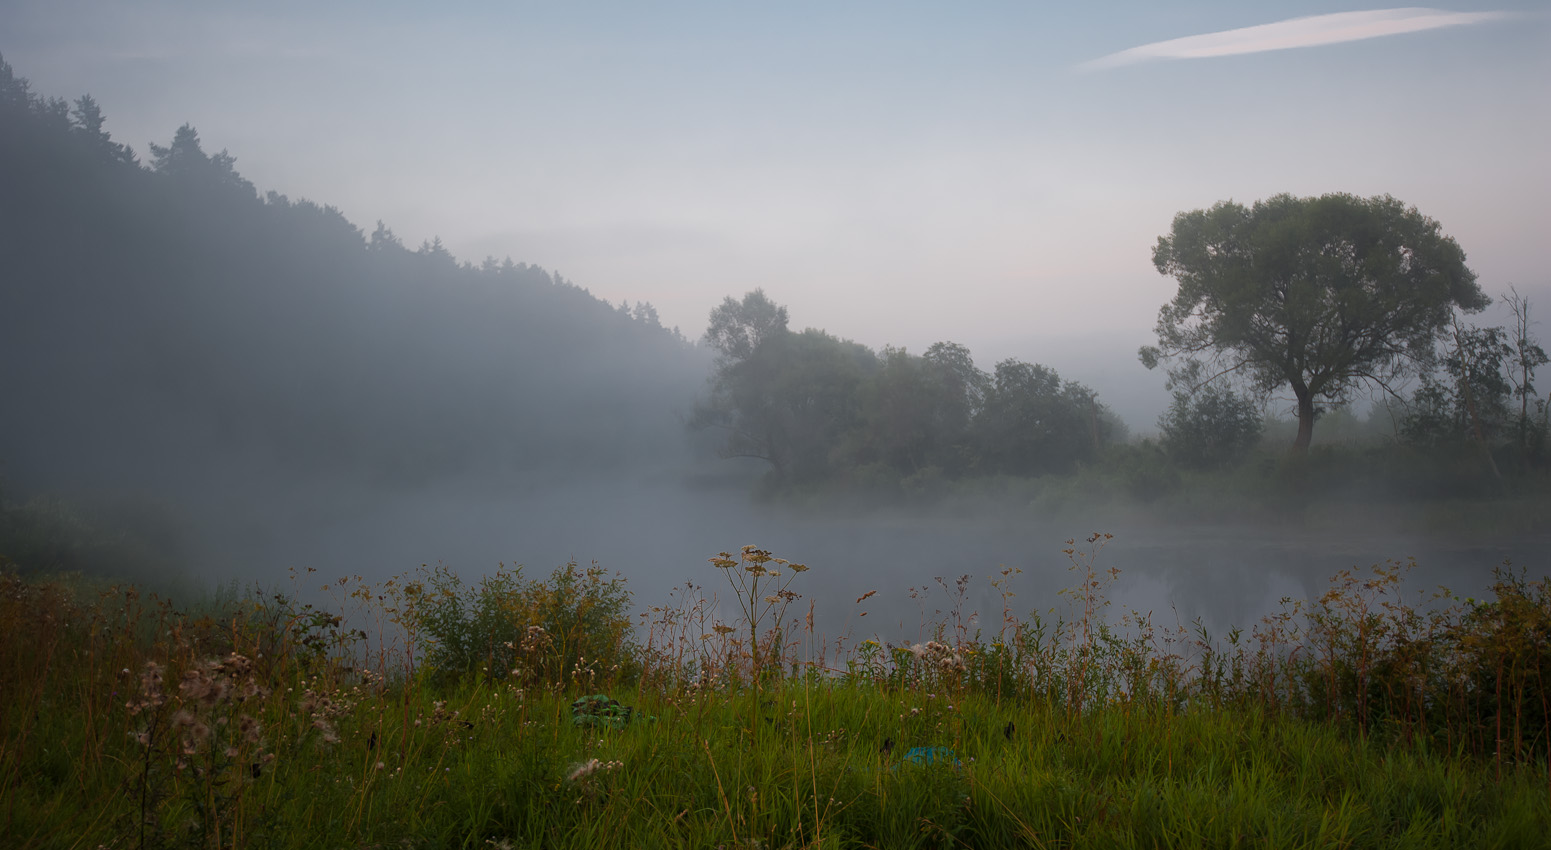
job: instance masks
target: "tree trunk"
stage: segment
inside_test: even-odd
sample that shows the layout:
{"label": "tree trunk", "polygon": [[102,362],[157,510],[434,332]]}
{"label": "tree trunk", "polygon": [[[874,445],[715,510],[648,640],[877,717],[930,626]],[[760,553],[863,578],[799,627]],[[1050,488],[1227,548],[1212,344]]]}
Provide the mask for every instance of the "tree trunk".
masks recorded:
{"label": "tree trunk", "polygon": [[1460,389],[1463,397],[1475,440],[1494,481],[1500,486],[1502,482],[1502,477],[1493,457],[1474,397],[1471,381],[1476,364],[1470,358],[1463,344],[1461,327],[1456,319],[1454,330],[1454,336],[1456,344],[1456,353],[1461,365]]}
{"label": "tree trunk", "polygon": [[1474,396],[1469,381],[1469,370],[1461,385],[1468,415],[1471,421],[1473,435],[1487,467],[1491,473],[1494,481],[1501,485],[1502,477],[1493,457],[1490,445],[1486,438],[1484,429],[1474,400]]}
{"label": "tree trunk", "polygon": [[1312,393],[1300,383],[1295,382],[1292,386],[1297,399],[1298,429],[1292,450],[1299,455],[1306,455],[1310,445],[1315,417],[1315,407]]}
{"label": "tree trunk", "polygon": [[1102,447],[1101,445],[1098,421],[1097,397],[1096,393],[1089,396],[1088,400],[1089,404],[1089,420],[1090,432],[1094,450],[1094,456],[1097,457]]}

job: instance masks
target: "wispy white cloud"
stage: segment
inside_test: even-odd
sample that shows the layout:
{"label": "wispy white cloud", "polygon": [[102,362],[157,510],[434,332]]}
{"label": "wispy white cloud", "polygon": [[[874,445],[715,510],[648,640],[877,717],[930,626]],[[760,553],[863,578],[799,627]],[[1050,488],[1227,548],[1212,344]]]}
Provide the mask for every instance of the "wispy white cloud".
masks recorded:
{"label": "wispy white cloud", "polygon": [[1114,53],[1079,65],[1080,70],[1098,70],[1162,59],[1184,59],[1218,57],[1331,44],[1494,21],[1510,17],[1510,13],[1493,11],[1464,13],[1425,8],[1394,8],[1375,10],[1337,13],[1296,18],[1273,23],[1155,42]]}

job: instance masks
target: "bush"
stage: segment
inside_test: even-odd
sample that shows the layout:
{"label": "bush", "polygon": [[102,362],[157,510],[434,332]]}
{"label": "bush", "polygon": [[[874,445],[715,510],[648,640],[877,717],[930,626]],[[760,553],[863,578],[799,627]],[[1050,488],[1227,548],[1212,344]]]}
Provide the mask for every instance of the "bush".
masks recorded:
{"label": "bush", "polygon": [[439,565],[422,573],[423,580],[411,586],[417,603],[408,608],[411,626],[431,639],[431,647],[422,667],[432,675],[450,677],[481,671],[496,679],[513,678],[526,685],[583,683],[589,685],[600,675],[612,681],[637,674],[639,660],[628,614],[631,598],[622,578],[595,565],[584,569],[571,562],[555,570],[547,581],[524,580],[520,567],[508,570],[504,565],[469,588],[447,566]]}
{"label": "bush", "polygon": [[1162,444],[1169,456],[1184,465],[1199,469],[1221,468],[1239,461],[1259,440],[1263,424],[1260,413],[1248,399],[1224,386],[1205,384],[1190,392],[1175,390],[1170,408],[1159,420]]}

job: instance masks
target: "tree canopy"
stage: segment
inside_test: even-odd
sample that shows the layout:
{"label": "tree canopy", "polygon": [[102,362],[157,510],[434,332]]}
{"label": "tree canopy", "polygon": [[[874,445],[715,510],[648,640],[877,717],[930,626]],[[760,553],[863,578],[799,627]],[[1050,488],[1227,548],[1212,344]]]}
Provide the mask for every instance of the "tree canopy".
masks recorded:
{"label": "tree canopy", "polygon": [[1177,295],[1161,308],[1156,330],[1159,344],[1139,351],[1149,369],[1165,359],[1204,359],[1216,368],[1209,378],[1234,372],[1265,393],[1287,386],[1296,398],[1299,427],[1293,446],[1300,451],[1308,449],[1319,400],[1340,401],[1359,385],[1369,381],[1385,386],[1412,367],[1430,362],[1441,333],[1450,326],[1455,310],[1476,312],[1488,304],[1458,244],[1433,220],[1390,196],[1362,198],[1344,193],[1302,198],[1281,194],[1247,207],[1230,201],[1176,215],[1170,235],[1160,237],[1154,251],[1155,268],[1179,282]]}
{"label": "tree canopy", "polygon": [[774,304],[760,288],[747,293],[740,301],[729,296],[711,312],[709,326],[702,339],[725,359],[735,361],[747,360],[763,340],[786,332],[788,319],[785,307]]}
{"label": "tree canopy", "polygon": [[1063,380],[1052,368],[1010,359],[996,365],[994,377],[978,369],[967,347],[947,341],[931,345],[920,356],[892,346],[878,352],[811,327],[799,333],[787,329],[787,311],[756,289],[738,300],[728,296],[712,313],[704,341],[721,354],[706,397],[698,405],[691,427],[722,429],[722,456],[756,458],[769,463],[774,479],[800,483],[853,479],[869,486],[892,481],[906,485],[975,474],[1033,475],[1069,471],[1092,458],[1117,430],[1114,417],[1085,385]]}

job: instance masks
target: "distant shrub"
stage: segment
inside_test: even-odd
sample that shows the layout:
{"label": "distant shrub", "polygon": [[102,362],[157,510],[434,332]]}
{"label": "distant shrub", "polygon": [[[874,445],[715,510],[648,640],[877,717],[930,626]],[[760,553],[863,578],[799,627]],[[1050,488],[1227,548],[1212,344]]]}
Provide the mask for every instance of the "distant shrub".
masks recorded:
{"label": "distant shrub", "polygon": [[1199,469],[1221,468],[1239,462],[1258,442],[1264,425],[1257,407],[1247,398],[1227,387],[1206,383],[1191,392],[1180,390],[1173,392],[1173,402],[1158,423],[1161,433],[1161,444],[1170,457],[1187,466]]}

